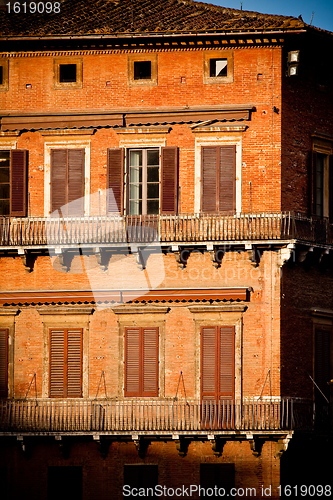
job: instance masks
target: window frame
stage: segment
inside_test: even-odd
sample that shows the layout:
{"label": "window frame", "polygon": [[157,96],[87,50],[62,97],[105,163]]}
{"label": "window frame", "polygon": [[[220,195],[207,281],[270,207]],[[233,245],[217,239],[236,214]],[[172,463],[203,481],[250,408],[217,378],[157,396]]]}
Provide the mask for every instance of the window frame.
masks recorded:
{"label": "window frame", "polygon": [[[79,89],[83,87],[83,63],[82,58],[72,57],[66,58],[55,58],[53,61],[53,81],[54,89],[59,90],[64,90]],[[60,82],[60,65],[66,65],[69,64],[76,64],[76,82]]]}
{"label": "window frame", "polygon": [[0,91],[8,91],[9,89],[9,61],[6,59],[0,59],[0,65],[3,69],[1,70],[3,71],[2,78],[2,83],[0,83]]}
{"label": "window frame", "polygon": [[[156,86],[158,83],[157,70],[158,72],[157,63],[157,54],[129,54],[128,57],[128,86]],[[151,79],[135,79],[135,75],[134,64],[136,62],[145,62],[150,60],[151,64]]]}
{"label": "window frame", "polygon": [[[333,223],[333,140],[318,138],[313,138],[312,154],[312,188],[311,211],[312,215],[321,218],[327,218]],[[321,156],[323,160],[322,181],[321,197],[322,195],[321,210],[318,214],[318,188],[317,181],[318,159]]]}
{"label": "window frame", "polygon": [[[147,215],[148,195],[148,151],[158,151],[158,183],[154,181],[154,184],[158,184],[158,210],[156,214],[150,214],[153,215],[159,215],[161,212],[161,207],[162,203],[161,196],[161,173],[162,169],[161,164],[161,148],[157,147],[149,147],[145,148],[128,148],[127,153],[127,173],[126,178],[127,192],[126,201],[127,211],[128,215]],[[131,183],[131,172],[131,167],[136,167],[131,164],[131,153],[136,151],[142,151],[142,180],[140,184],[142,185],[142,194],[141,192],[142,200],[141,213],[137,214],[131,214],[131,201],[137,200],[135,198],[131,198]],[[152,166],[155,167],[156,165]]]}
{"label": "window frame", "polygon": [[[160,334],[158,326],[134,326],[132,327],[125,327],[124,336],[124,397],[159,397],[159,344]],[[156,350],[155,359],[156,363],[155,368],[155,389],[151,391],[145,391],[144,387],[145,367],[145,348],[150,346],[145,345],[145,330],[155,330],[155,346]],[[127,367],[129,351],[128,348],[128,335],[131,330],[138,330],[138,342],[139,346],[138,355],[138,391],[127,390],[128,371]]]}
{"label": "window frame", "polygon": [[[204,52],[203,57],[203,80],[204,84],[220,84],[233,83],[234,79],[234,72],[233,51],[227,50],[218,50],[214,51],[210,51]],[[216,76],[214,77],[210,76],[210,62],[214,59],[218,60],[221,59],[227,59],[227,76]]]}

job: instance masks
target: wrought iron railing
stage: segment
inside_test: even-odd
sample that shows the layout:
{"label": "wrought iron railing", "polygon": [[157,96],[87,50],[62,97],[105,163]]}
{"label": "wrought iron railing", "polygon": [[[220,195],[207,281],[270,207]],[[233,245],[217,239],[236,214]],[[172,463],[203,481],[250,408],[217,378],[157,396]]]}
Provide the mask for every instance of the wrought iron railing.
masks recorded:
{"label": "wrought iron railing", "polygon": [[256,399],[244,401],[233,400],[215,401],[183,400],[144,400],[132,399],[117,400],[105,399],[101,400],[71,399],[62,400],[42,399],[0,400],[0,431],[5,432],[121,432],[127,433],[140,431],[166,432],[188,431],[192,432],[221,430],[226,431],[271,431],[301,429],[312,430],[314,423],[313,403],[300,400],[288,399],[266,400]]}
{"label": "wrought iron railing", "polygon": [[121,216],[117,215],[101,216],[56,218],[32,217],[18,218],[0,217],[0,246],[42,246],[65,245],[91,245],[140,243],[142,244],[158,242],[163,243],[173,242],[184,243],[250,241],[298,239],[309,242],[316,242],[326,244],[333,244],[333,226],[326,219],[310,218],[289,212],[275,213],[208,214],[151,215],[139,216]]}

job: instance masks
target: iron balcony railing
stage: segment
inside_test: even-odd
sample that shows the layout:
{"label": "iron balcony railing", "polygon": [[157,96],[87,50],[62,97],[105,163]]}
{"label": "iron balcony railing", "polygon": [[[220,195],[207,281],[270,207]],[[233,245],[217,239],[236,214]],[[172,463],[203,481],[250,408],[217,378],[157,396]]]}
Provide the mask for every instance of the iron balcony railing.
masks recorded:
{"label": "iron balcony railing", "polygon": [[130,216],[111,215],[107,216],[73,217],[58,218],[28,217],[22,218],[0,217],[0,245],[6,247],[31,246],[78,245],[120,245],[132,243],[149,244],[156,242],[161,243],[187,243],[215,242],[219,243],[240,241],[297,240],[327,244],[333,244],[333,226],[326,219],[312,218],[289,212],[275,213],[207,214],[152,215]]}
{"label": "iron balcony railing", "polygon": [[90,400],[79,399],[74,400],[28,399],[24,400],[0,400],[0,432],[104,432],[127,433],[143,431],[158,433],[185,431],[196,433],[214,431],[287,431],[297,429],[313,429],[314,418],[312,402],[290,399],[250,400],[246,401],[230,400],[217,401],[177,400]]}

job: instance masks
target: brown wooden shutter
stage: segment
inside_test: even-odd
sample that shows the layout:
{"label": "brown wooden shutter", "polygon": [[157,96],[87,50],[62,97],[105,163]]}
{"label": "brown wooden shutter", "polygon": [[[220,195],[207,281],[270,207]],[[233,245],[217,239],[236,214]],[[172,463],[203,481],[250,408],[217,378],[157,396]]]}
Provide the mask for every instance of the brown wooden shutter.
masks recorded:
{"label": "brown wooden shutter", "polygon": [[216,399],[217,385],[216,381],[217,375],[216,352],[217,348],[216,335],[216,327],[202,327],[202,348],[201,350],[202,354],[201,358],[202,362],[201,375],[202,397],[203,400],[212,400]]}
{"label": "brown wooden shutter", "polygon": [[68,215],[71,216],[79,216],[83,215],[84,211],[84,198],[83,200],[84,192],[84,179],[85,149],[70,149],[67,151],[68,161],[68,196],[67,203],[71,203]]}
{"label": "brown wooden shutter", "polygon": [[67,332],[67,397],[82,397],[82,329],[68,329]]}
{"label": "brown wooden shutter", "polygon": [[219,211],[234,211],[236,207],[235,202],[236,197],[235,194],[235,168],[236,164],[235,160],[236,154],[236,150],[235,146],[225,146],[220,148],[219,182]]}
{"label": "brown wooden shutter", "polygon": [[10,216],[23,217],[27,215],[27,160],[28,152],[25,150],[11,150],[10,167]]}
{"label": "brown wooden shutter", "polygon": [[202,202],[201,204],[203,212],[213,212],[213,213],[218,211],[217,195],[218,189],[217,167],[218,161],[218,147],[213,147],[208,146],[206,147],[202,147],[202,189],[201,196]]}
{"label": "brown wooden shutter", "polygon": [[158,395],[158,328],[143,328],[142,331],[143,351],[142,370],[142,396],[149,396],[153,397]]}
{"label": "brown wooden shutter", "polygon": [[107,149],[107,189],[112,189],[113,196],[107,196],[107,213],[118,213],[122,215],[124,210],[123,203],[124,179],[124,150],[120,148]]}
{"label": "brown wooden shutter", "polygon": [[233,326],[224,326],[219,328],[219,393],[218,395],[220,399],[234,399],[234,379],[235,375],[234,368],[234,359],[235,355],[234,350],[234,344],[235,332]]}
{"label": "brown wooden shutter", "polygon": [[235,178],[236,156],[236,146],[223,146],[219,147],[211,146],[204,146],[202,149],[202,191],[201,195],[202,201],[201,205],[203,212],[213,212],[234,211],[236,207],[236,185]]}
{"label": "brown wooden shutter", "polygon": [[317,190],[317,181],[316,183],[317,177],[317,153],[316,151],[312,151],[311,164],[311,188],[310,205],[311,215],[316,215],[316,210]]}
{"label": "brown wooden shutter", "polygon": [[82,329],[50,329],[50,397],[82,397]]}
{"label": "brown wooden shutter", "polygon": [[7,397],[8,393],[8,329],[0,329],[0,397]]}
{"label": "brown wooden shutter", "polygon": [[64,397],[65,377],[64,369],[65,363],[65,359],[64,330],[59,330],[51,329],[50,334],[50,397]]}
{"label": "brown wooden shutter", "polygon": [[[85,149],[57,149],[51,151],[51,214],[55,211],[61,211],[59,216],[81,216],[84,212],[84,179]],[[68,206],[69,202],[72,205]]]}
{"label": "brown wooden shutter", "polygon": [[202,400],[234,399],[234,378],[235,374],[234,369],[234,340],[235,332],[233,326],[223,326],[219,327],[216,326],[212,327],[202,327],[201,370],[201,382]]}
{"label": "brown wooden shutter", "polygon": [[127,328],[125,332],[125,396],[140,396],[140,369],[141,361],[140,338],[140,328]]}
{"label": "brown wooden shutter", "polygon": [[[51,150],[51,213],[58,211],[67,204],[68,196],[67,162],[67,149],[58,149],[56,150]],[[62,213],[59,214],[61,217]]]}
{"label": "brown wooden shutter", "polygon": [[177,214],[177,206],[178,192],[178,147],[161,147],[161,178],[162,182],[161,193],[161,213]]}
{"label": "brown wooden shutter", "polygon": [[158,395],[158,328],[143,328],[127,328],[125,331],[125,396],[140,397],[138,396],[153,397]]}

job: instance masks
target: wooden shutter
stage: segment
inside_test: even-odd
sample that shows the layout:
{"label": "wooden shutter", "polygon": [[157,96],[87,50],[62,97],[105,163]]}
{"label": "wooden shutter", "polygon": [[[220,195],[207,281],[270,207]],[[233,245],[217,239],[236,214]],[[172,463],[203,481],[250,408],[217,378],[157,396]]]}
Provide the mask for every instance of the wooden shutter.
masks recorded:
{"label": "wooden shutter", "polygon": [[234,399],[234,379],[235,375],[234,366],[234,342],[235,332],[233,326],[223,326],[219,327],[216,326],[212,327],[202,327],[201,370],[201,382],[202,400]]}
{"label": "wooden shutter", "polygon": [[201,370],[202,392],[202,399],[209,399],[213,400],[216,398],[217,386],[216,380],[217,376],[216,353],[217,348],[216,335],[216,327],[202,327],[202,366]]}
{"label": "wooden shutter", "polygon": [[123,214],[123,202],[124,180],[124,150],[120,148],[107,149],[107,188],[112,190],[111,195],[107,197],[107,213],[116,213]]}
{"label": "wooden shutter", "polygon": [[140,365],[141,359],[140,352],[140,328],[127,328],[125,332],[125,396],[140,396]]}
{"label": "wooden shutter", "polygon": [[[51,151],[51,214],[55,211],[60,211],[60,216],[81,216],[84,212],[84,179],[85,149],[57,149]],[[68,206],[69,202],[72,205]]]}
{"label": "wooden shutter", "polygon": [[[58,211],[67,204],[68,196],[67,166],[67,149],[58,149],[56,150],[51,150],[51,213]],[[62,215],[61,213],[58,215]]]}
{"label": "wooden shutter", "polygon": [[153,397],[158,395],[158,328],[127,328],[125,331],[125,396],[139,397],[140,396]]}
{"label": "wooden shutter", "polygon": [[219,328],[219,392],[218,397],[221,399],[234,399],[234,379],[235,375],[234,370],[234,342],[235,334],[233,326],[224,326]]}
{"label": "wooden shutter", "polygon": [[202,204],[202,212],[218,212],[217,193],[218,181],[217,177],[218,151],[218,147],[202,147],[202,190],[201,194]]}
{"label": "wooden shutter", "polygon": [[236,150],[235,146],[225,146],[220,148],[219,149],[220,156],[219,175],[219,211],[234,211],[236,207],[235,202],[235,160]]}
{"label": "wooden shutter", "polygon": [[211,212],[234,211],[236,207],[236,186],[235,177],[236,155],[236,150],[235,146],[224,146],[220,147],[210,146],[204,146],[202,149],[202,190],[201,194],[202,202],[201,204],[203,212]]}
{"label": "wooden shutter", "polygon": [[142,338],[143,344],[142,349],[143,353],[142,366],[142,396],[158,396],[158,328],[142,328]]}
{"label": "wooden shutter", "polygon": [[50,329],[50,397],[82,397],[82,329]]}
{"label": "wooden shutter", "polygon": [[23,217],[27,215],[27,150],[11,150],[10,157],[10,216]]}
{"label": "wooden shutter", "polygon": [[161,147],[161,178],[162,182],[161,193],[161,213],[177,214],[177,206],[178,192],[178,147]]}
{"label": "wooden shutter", "polygon": [[67,151],[68,177],[68,196],[67,203],[71,203],[68,215],[71,216],[79,216],[83,215],[84,211],[84,198],[83,200],[84,192],[84,167],[85,149],[70,149]]}
{"label": "wooden shutter", "polygon": [[310,205],[311,215],[316,215],[316,208],[317,192],[316,194],[317,188],[317,181],[316,183],[317,175],[317,153],[316,151],[312,151],[311,160],[311,186]]}
{"label": "wooden shutter", "polygon": [[7,397],[8,393],[8,329],[0,329],[0,397]]}

